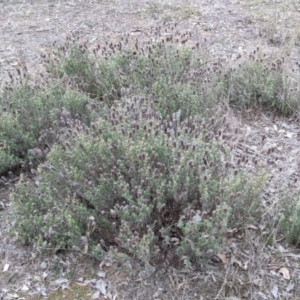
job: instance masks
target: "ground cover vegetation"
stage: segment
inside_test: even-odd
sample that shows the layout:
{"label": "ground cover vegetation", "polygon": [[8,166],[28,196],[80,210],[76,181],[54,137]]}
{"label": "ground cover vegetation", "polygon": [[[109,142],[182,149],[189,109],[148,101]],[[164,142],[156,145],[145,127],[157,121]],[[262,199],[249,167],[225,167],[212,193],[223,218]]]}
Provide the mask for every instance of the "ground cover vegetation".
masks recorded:
{"label": "ground cover vegetation", "polygon": [[[107,42],[92,49],[69,38],[64,45],[54,45],[55,50],[42,56],[48,75],[42,75],[39,85],[28,77],[25,70],[16,70],[0,99],[2,109],[0,113],[0,172],[4,177],[13,171],[26,172],[28,177],[21,176],[19,182],[11,193],[13,226],[11,232],[23,245],[34,245],[38,250],[59,251],[63,249],[74,249],[101,258],[109,253],[119,260],[135,260],[143,267],[151,265],[192,266],[207,263],[213,254],[224,247],[231,228],[242,228],[249,224],[260,224],[265,208],[261,204],[261,196],[266,178],[263,173],[245,173],[242,166],[247,156],[235,157],[232,152],[235,134],[226,115],[229,108],[242,112],[250,109],[271,111],[276,114],[291,115],[297,112],[300,94],[297,88],[299,82],[287,71],[285,59],[265,59],[258,49],[246,57],[238,57],[228,62],[217,60],[208,56],[199,44],[190,45],[187,31],[178,42],[172,37],[148,41],[121,39],[116,43]],[[288,242],[299,244],[299,203],[297,195],[282,207],[281,214],[275,215],[270,223],[279,227],[276,234],[285,236]],[[9,179],[2,177],[3,185]],[[269,227],[270,235],[274,228]]]}

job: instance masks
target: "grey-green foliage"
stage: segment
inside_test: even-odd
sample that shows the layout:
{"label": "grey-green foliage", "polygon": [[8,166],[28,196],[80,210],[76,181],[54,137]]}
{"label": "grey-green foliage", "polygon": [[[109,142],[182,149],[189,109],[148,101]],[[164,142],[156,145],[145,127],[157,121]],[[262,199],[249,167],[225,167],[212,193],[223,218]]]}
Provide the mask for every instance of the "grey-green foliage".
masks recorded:
{"label": "grey-green foliage", "polygon": [[283,60],[277,60],[276,64],[272,63],[268,63],[262,60],[258,60],[252,61],[251,60],[244,62],[226,74],[223,82],[226,86],[225,90],[225,95],[228,99],[230,104],[234,107],[239,109],[258,108],[262,108],[275,111],[283,115],[290,115],[298,111],[299,106],[300,94],[297,88],[297,80],[290,77],[283,66]]}
{"label": "grey-green foliage", "polygon": [[86,49],[75,44],[69,45],[57,54],[58,58],[48,63],[48,69],[56,77],[61,78],[66,74],[76,87],[96,98],[111,104],[115,99],[120,99],[123,92],[128,95],[137,94],[155,99],[155,108],[159,110],[164,117],[181,109],[183,118],[191,114],[198,114],[212,107],[218,98],[219,84],[217,73],[218,67],[214,67],[214,71],[208,68],[209,64],[206,53],[197,52],[187,47],[180,47],[171,43],[155,43],[132,50],[122,48],[121,43],[112,46],[113,51],[108,47],[101,56],[96,50],[93,55]]}
{"label": "grey-green foliage", "polygon": [[273,62],[266,59],[262,59],[257,53],[244,61],[232,62],[234,68],[218,61],[212,62],[203,49],[197,50],[168,41],[169,42],[155,42],[136,44],[136,49],[125,48],[121,42],[94,52],[93,56],[84,47],[73,44],[57,54],[59,59],[48,64],[48,68],[56,76],[60,78],[66,73],[80,89],[101,100],[113,100],[122,96],[122,90],[128,89],[152,98],[156,100],[155,105],[164,118],[181,108],[183,118],[190,114],[197,114],[207,110],[215,109],[216,104],[228,101],[230,105],[238,109],[261,108],[272,110],[284,115],[294,114],[298,110],[300,96],[298,88],[299,82],[296,76],[292,76],[287,70],[286,64],[283,58],[278,59]]}
{"label": "grey-green foliage", "polygon": [[[203,259],[207,250],[216,249],[221,246],[228,228],[254,219],[259,217],[258,208],[260,187],[259,183],[239,174],[234,175],[228,163],[230,154],[214,134],[216,127],[214,120],[206,125],[202,117],[193,116],[181,121],[179,113],[162,121],[159,111],[153,110],[154,105],[137,96],[134,100],[126,99],[119,103],[115,102],[104,117],[100,117],[90,128],[78,121],[61,139],[62,143],[53,147],[47,158],[47,162],[41,165],[38,171],[39,183],[35,188],[26,183],[20,183],[12,196],[12,208],[15,221],[13,230],[18,233],[19,241],[36,244],[42,247],[65,248],[63,247],[80,246],[81,237],[86,235],[92,254],[101,238],[107,246],[112,245],[130,257],[134,257],[147,264],[156,256],[165,255],[171,251],[194,261]],[[92,231],[87,224],[91,217],[96,221]]]}
{"label": "grey-green foliage", "polygon": [[26,85],[15,87],[12,92],[7,92],[2,95],[0,101],[2,109],[0,112],[0,140],[4,145],[1,150],[6,156],[11,158],[6,163],[4,159],[0,161],[0,172],[4,170],[11,162],[16,162],[22,159],[26,159],[28,150],[38,145],[38,140],[43,130],[48,129],[54,126],[55,122],[60,121],[59,113],[63,108],[69,112],[71,117],[77,114],[81,116],[86,113],[86,105],[89,99],[88,97],[80,93],[56,84],[46,86],[42,89],[34,89]]}

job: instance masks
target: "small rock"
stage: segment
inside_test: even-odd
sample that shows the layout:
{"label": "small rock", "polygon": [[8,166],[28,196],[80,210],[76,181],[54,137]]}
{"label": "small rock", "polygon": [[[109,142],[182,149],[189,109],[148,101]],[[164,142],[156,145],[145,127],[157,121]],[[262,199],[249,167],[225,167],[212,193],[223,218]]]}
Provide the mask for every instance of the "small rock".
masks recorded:
{"label": "small rock", "polygon": [[47,268],[47,264],[44,262],[43,261],[40,265],[40,267],[43,271],[44,270]]}

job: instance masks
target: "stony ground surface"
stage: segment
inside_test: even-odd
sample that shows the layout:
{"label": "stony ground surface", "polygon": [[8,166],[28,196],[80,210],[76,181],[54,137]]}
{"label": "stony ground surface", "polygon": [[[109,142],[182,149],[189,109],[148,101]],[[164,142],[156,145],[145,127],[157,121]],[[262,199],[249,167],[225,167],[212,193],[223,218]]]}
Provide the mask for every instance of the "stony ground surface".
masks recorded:
{"label": "stony ground surface", "polygon": [[[53,41],[64,42],[67,36],[74,35],[81,41],[87,40],[91,46],[106,40],[113,40],[125,35],[140,39],[155,38],[153,27],[160,26],[168,28],[176,23],[178,32],[191,31],[193,42],[200,42],[202,47],[218,58],[224,58],[230,61],[229,57],[240,54],[244,56],[258,47],[269,55],[289,55],[292,67],[293,63],[299,56],[297,42],[298,33],[292,31],[300,14],[295,2],[287,1],[283,4],[272,1],[195,0],[178,2],[174,0],[156,1],[84,1],[75,0],[71,1],[0,1],[0,77],[2,84],[8,79],[8,72],[14,73],[17,68],[27,67],[33,77],[44,71],[39,56],[53,46]],[[0,207],[0,273],[0,299],[37,299],[57,290],[64,290],[63,294],[54,294],[53,299],[102,299],[100,291],[113,299],[225,299],[225,293],[227,299],[300,299],[299,283],[300,279],[300,251],[290,248],[281,241],[277,241],[271,246],[258,243],[257,234],[264,235],[264,229],[253,224],[241,235],[235,235],[227,250],[230,258],[213,263],[208,270],[179,270],[167,269],[139,271],[130,266],[115,266],[113,261],[96,262],[86,257],[79,260],[75,253],[61,254],[49,257],[36,256],[31,249],[20,248],[8,235],[9,189],[1,182]],[[247,116],[234,115],[228,108],[228,113],[233,125],[240,129],[234,138],[234,150],[237,156],[247,153],[249,160],[243,166],[249,173],[258,168],[266,173],[268,184],[264,197],[264,204],[270,209],[264,218],[278,212],[278,194],[284,187],[293,190],[298,189],[299,172],[300,128],[297,118],[285,119],[262,113],[254,116],[250,110]],[[76,290],[70,294],[69,287]]]}

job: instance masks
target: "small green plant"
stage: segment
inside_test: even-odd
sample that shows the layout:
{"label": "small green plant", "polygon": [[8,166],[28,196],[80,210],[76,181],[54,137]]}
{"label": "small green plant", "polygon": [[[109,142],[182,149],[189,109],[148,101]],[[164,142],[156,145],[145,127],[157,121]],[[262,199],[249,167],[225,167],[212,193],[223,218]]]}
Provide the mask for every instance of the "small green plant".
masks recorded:
{"label": "small green plant", "polygon": [[295,80],[286,73],[283,66],[284,62],[284,59],[279,59],[274,62],[268,63],[260,59],[255,53],[250,55],[250,60],[241,64],[235,68],[230,70],[225,76],[225,87],[224,91],[231,105],[236,108],[243,109],[255,108],[256,109],[262,108],[275,111],[283,115],[289,115],[293,114],[298,110],[300,95]]}
{"label": "small green plant", "polygon": [[0,170],[3,172],[5,172],[9,170],[17,161],[16,157],[12,155],[10,150],[6,147],[8,146],[4,146],[4,143],[1,143],[0,148]]}
{"label": "small green plant", "polygon": [[288,242],[297,245],[295,246],[299,246],[300,242],[300,205],[299,196],[295,196],[290,202],[284,205],[283,219],[281,225],[282,226],[285,237]]}

